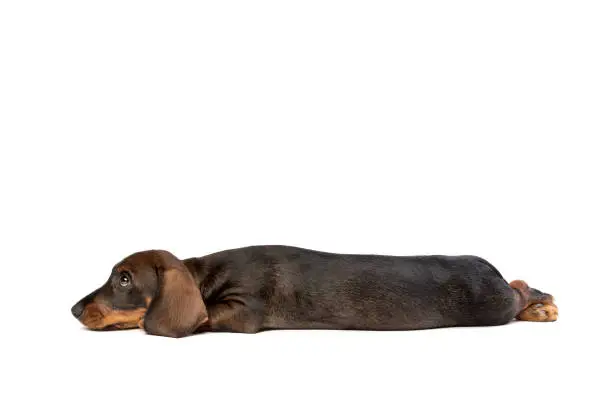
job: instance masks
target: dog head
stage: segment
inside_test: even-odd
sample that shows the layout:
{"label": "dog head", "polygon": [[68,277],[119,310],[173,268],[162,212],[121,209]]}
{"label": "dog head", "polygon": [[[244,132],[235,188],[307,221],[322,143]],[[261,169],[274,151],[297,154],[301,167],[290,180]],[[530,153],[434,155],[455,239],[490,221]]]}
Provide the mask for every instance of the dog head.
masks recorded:
{"label": "dog head", "polygon": [[145,329],[148,333],[173,337],[181,337],[192,333],[208,319],[205,305],[193,275],[181,261],[169,252],[156,250],[134,253],[115,265],[108,279],[104,285],[82,299],[72,307],[72,314],[88,328],[96,330],[126,329],[140,327]]}

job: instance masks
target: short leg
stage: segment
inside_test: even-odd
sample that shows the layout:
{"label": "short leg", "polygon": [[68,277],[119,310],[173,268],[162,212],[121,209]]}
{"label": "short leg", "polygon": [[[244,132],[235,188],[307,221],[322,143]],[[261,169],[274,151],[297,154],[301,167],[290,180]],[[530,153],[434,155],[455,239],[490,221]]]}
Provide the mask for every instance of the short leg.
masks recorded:
{"label": "short leg", "polygon": [[545,304],[539,303],[531,305],[522,311],[517,317],[518,320],[530,321],[543,322],[549,322],[556,321],[558,317],[558,310],[556,305],[553,302]]}
{"label": "short leg", "polygon": [[228,332],[251,333],[256,333],[261,329],[263,317],[255,302],[242,300],[229,299],[209,306],[207,307],[209,320],[195,332],[217,331]]}
{"label": "short leg", "polygon": [[516,303],[518,311],[515,319],[520,320],[538,322],[549,322],[556,321],[558,317],[558,309],[554,302],[553,296],[530,287],[523,280],[515,280],[509,284],[516,292]]}

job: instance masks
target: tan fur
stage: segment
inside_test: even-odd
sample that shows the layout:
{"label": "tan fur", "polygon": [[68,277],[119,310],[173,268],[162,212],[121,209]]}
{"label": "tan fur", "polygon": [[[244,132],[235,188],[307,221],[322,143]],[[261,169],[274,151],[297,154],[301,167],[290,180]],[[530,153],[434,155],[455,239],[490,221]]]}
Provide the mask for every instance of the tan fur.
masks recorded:
{"label": "tan fur", "polygon": [[558,308],[553,302],[545,304],[541,303],[534,304],[528,307],[518,314],[517,319],[520,320],[538,322],[549,322],[556,321],[558,317]]}
{"label": "tan fur", "polygon": [[516,280],[509,283],[512,288],[516,290],[518,298],[517,297],[518,306],[520,311],[516,317],[516,319],[520,320],[538,322],[543,322],[556,321],[558,317],[558,307],[553,303],[554,299],[551,295],[532,290],[525,281],[520,280]]}
{"label": "tan fur", "polygon": [[[143,315],[138,322],[138,326],[140,329],[144,329],[144,313]],[[147,297],[145,298],[145,302],[147,309],[150,306],[152,299],[151,297]]]}
{"label": "tan fur", "polygon": [[146,309],[144,308],[140,308],[129,310],[115,310],[102,303],[93,302],[86,306],[81,319],[82,323],[87,327],[91,329],[102,329],[111,326],[124,329],[137,327],[144,316]]}

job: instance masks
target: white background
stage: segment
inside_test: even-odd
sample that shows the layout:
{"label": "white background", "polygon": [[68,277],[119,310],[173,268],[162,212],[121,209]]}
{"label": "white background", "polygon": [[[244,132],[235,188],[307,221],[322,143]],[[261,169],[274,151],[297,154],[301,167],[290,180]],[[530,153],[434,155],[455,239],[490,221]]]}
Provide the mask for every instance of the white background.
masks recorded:
{"label": "white background", "polygon": [[[419,2],[349,1],[99,2],[3,1],[0,6],[0,76],[2,312],[2,405],[215,407],[219,406],[551,406],[556,403],[594,407],[605,405],[610,337],[606,337],[610,276],[610,148],[612,101],[612,16],[610,2],[522,1],[433,1]],[[71,305],[105,281],[113,264],[131,252],[162,247],[184,258],[251,244],[287,244],[334,252],[396,254],[477,254],[490,260],[508,280],[520,279],[557,297],[561,319],[553,324],[518,322],[500,327],[385,333],[315,331],[204,335],[178,340],[146,336],[142,331],[88,332],[69,314]]]}

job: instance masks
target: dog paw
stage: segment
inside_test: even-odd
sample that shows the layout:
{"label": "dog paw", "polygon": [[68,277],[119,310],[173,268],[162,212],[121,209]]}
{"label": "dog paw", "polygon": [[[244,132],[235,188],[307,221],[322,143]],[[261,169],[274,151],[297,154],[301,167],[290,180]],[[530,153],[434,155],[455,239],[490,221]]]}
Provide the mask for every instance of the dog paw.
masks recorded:
{"label": "dog paw", "polygon": [[550,322],[558,320],[558,309],[556,305],[552,303],[548,304],[543,304],[539,303],[530,306],[521,312],[516,318],[520,320],[540,322]]}

